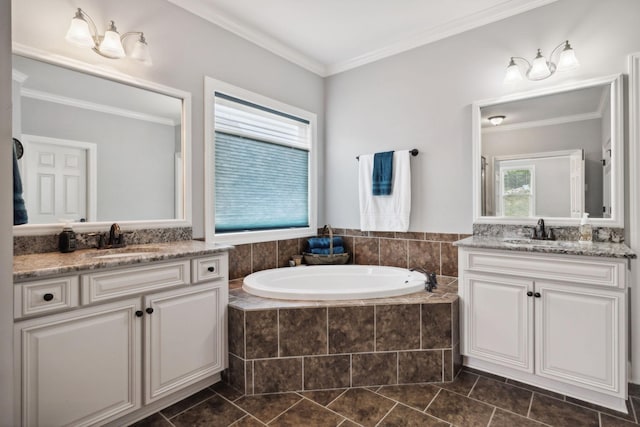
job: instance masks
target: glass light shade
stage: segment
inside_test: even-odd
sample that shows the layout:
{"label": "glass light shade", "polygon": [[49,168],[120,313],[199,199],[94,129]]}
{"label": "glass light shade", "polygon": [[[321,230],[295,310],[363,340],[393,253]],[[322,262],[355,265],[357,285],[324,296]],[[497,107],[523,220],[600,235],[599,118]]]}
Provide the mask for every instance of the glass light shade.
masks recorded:
{"label": "glass light shade", "polygon": [[512,58],[506,70],[504,80],[505,84],[515,83],[523,80],[522,74],[519,68],[515,63]]}
{"label": "glass light shade", "polygon": [[149,48],[143,35],[141,35],[134,45],[132,52],[131,50],[130,58],[140,61],[145,65],[150,66],[152,65],[152,61],[150,53]]}
{"label": "glass light shade", "polygon": [[71,43],[83,47],[94,47],[95,45],[87,22],[78,12],[73,19],[65,37],[66,40]]}
{"label": "glass light shade", "polygon": [[491,125],[497,126],[501,124],[506,117],[507,116],[501,115],[497,116],[493,116],[488,118],[488,120],[493,124]]}
{"label": "glass light shade", "polygon": [[564,49],[561,53],[558,62],[558,67],[557,69],[559,72],[572,70],[578,68],[580,65],[575,55],[575,51],[569,46],[568,41]]}
{"label": "glass light shade", "polygon": [[117,58],[121,58],[125,56],[125,52],[119,35],[112,20],[110,26],[110,27],[105,33],[103,40],[102,40],[98,49],[101,53],[109,57]]}
{"label": "glass light shade", "polygon": [[548,77],[552,74],[548,64],[545,58],[541,54],[539,50],[538,53],[532,64],[528,74],[529,79],[534,80],[539,80],[544,79]]}

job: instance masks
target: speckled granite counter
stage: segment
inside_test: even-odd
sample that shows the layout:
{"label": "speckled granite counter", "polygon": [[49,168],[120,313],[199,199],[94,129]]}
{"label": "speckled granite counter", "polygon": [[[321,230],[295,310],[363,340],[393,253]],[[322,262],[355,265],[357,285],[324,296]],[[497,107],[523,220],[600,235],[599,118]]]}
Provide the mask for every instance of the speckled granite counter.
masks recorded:
{"label": "speckled granite counter", "polygon": [[189,240],[163,243],[136,245],[131,245],[124,248],[102,250],[92,249],[80,250],[70,253],[53,252],[14,256],[13,273],[13,281],[17,282],[29,279],[72,273],[78,273],[100,269],[131,265],[155,261],[167,260],[186,257],[208,255],[230,250],[234,246],[215,244],[209,244],[201,241]]}
{"label": "speckled granite counter", "polygon": [[469,248],[498,249],[504,250],[530,252],[574,255],[617,258],[636,258],[636,253],[622,243],[598,242],[594,242],[586,244],[575,241],[553,241],[535,240],[524,238],[520,238],[473,236],[454,242],[454,246]]}

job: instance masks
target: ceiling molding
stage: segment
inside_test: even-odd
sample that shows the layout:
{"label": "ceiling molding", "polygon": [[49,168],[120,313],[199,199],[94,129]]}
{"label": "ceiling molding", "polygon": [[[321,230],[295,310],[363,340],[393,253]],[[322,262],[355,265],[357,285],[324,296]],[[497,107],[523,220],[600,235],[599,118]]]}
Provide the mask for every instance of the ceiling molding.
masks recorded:
{"label": "ceiling molding", "polygon": [[599,119],[603,117],[600,111],[594,111],[596,112],[591,112],[580,114],[565,116],[541,120],[516,123],[508,125],[501,125],[483,128],[482,129],[482,133],[494,133],[511,131],[515,130],[564,124],[581,121]]}
{"label": "ceiling molding", "polygon": [[167,0],[171,3],[188,11],[273,53],[322,77],[326,77],[365,65],[399,53],[467,31],[555,2],[556,0],[507,0],[498,5],[447,23],[434,28],[412,34],[398,41],[391,44],[347,60],[331,64],[324,64],[272,37],[260,31],[254,29],[220,13],[210,4],[202,0]]}

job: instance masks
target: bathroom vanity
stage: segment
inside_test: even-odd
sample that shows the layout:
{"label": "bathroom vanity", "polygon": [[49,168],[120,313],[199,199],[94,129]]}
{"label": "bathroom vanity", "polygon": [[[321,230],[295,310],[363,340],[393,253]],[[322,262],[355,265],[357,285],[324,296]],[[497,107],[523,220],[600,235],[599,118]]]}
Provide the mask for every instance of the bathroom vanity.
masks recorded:
{"label": "bathroom vanity", "polygon": [[111,251],[83,250],[68,254],[51,253],[16,256],[14,262],[15,369],[17,405],[15,425],[31,426],[46,425],[100,425],[117,420],[118,424],[130,422],[152,413],[220,380],[220,373],[227,365],[226,314],[228,299],[228,247],[192,241],[132,246]]}
{"label": "bathroom vanity", "polygon": [[459,248],[459,285],[461,324],[461,350],[465,365],[507,377],[627,413],[627,313],[628,259],[636,256],[624,244],[610,243],[583,244],[565,241],[542,241],[474,236],[455,243]]}

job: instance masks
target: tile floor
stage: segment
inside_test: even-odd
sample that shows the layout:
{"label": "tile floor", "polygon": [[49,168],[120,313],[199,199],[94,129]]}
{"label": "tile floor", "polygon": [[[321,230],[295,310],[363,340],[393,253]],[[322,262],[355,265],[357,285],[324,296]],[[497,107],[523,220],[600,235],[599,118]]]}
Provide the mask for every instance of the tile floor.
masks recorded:
{"label": "tile floor", "polygon": [[638,426],[636,413],[640,411],[640,387],[631,387],[628,414],[623,414],[500,377],[465,368],[452,383],[422,384],[358,388],[246,396],[221,383],[201,391],[135,424],[134,427],[209,426],[221,427],[288,426],[348,427],[357,426],[450,426],[533,427],[537,426],[596,427],[615,427]]}

